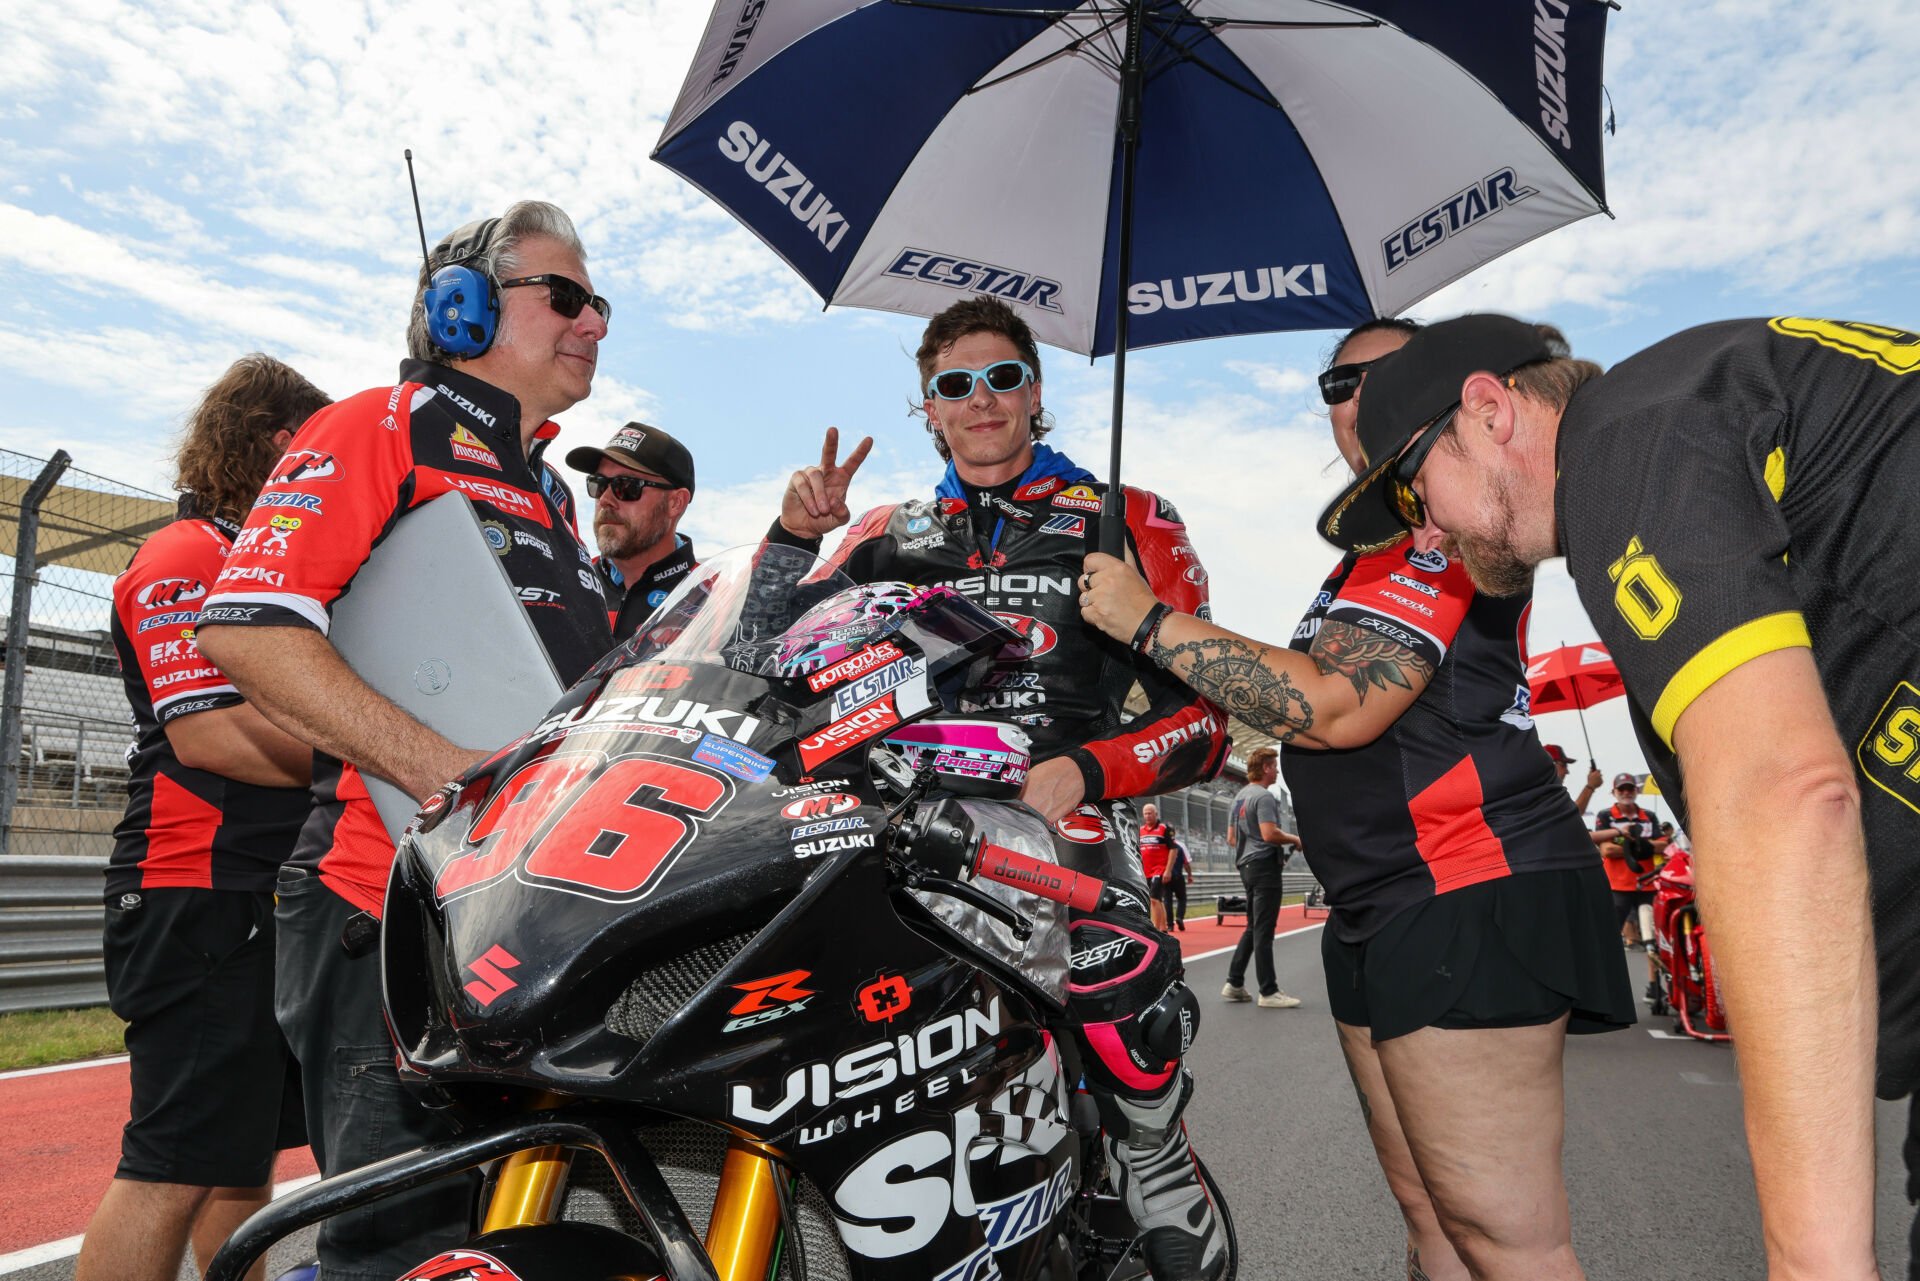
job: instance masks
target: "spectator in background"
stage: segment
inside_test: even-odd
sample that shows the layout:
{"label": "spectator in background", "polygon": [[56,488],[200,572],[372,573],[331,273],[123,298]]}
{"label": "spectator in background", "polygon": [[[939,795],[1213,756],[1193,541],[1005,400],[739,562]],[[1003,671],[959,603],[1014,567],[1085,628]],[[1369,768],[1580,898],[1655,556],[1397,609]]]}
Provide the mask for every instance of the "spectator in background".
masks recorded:
{"label": "spectator in background", "polygon": [[568,467],[586,473],[585,488],[594,504],[592,530],[600,553],[593,565],[601,579],[615,643],[626,641],[697,563],[692,544],[676,530],[694,494],[695,465],[688,449],[663,429],[630,421],[603,448],[579,447],[565,455]]}
{"label": "spectator in background", "polygon": [[1295,1008],[1302,1001],[1279,990],[1273,959],[1273,942],[1282,895],[1282,874],[1286,846],[1299,845],[1299,838],[1279,827],[1279,804],[1270,789],[1278,776],[1278,751],[1270,746],[1251,751],[1247,759],[1247,782],[1231,803],[1227,839],[1248,897],[1248,922],[1231,958],[1221,996],[1230,1003],[1253,1000],[1244,985],[1250,957],[1254,965],[1260,991],[1257,1003],[1261,1008]]}
{"label": "spectator in background", "polygon": [[[1653,815],[1638,804],[1638,780],[1631,773],[1620,773],[1613,781],[1614,802],[1596,817],[1594,838],[1603,858],[1623,943],[1630,948],[1650,950],[1651,940],[1641,933],[1642,907],[1650,908],[1653,898],[1652,886],[1642,880],[1655,869],[1657,857],[1668,844]],[[1656,993],[1655,959],[1650,953],[1647,963],[1649,975],[1648,999]]]}
{"label": "spectator in background", "polygon": [[1172,830],[1162,822],[1156,803],[1146,802],[1142,808],[1138,836],[1140,859],[1150,898],[1150,916],[1155,928],[1165,931],[1168,927],[1165,883],[1168,870],[1169,844]]}
{"label": "spectator in background", "polygon": [[[111,630],[136,726],[126,805],[107,870],[104,950],[110,1006],[127,1025],[132,1101],[118,1169],[86,1232],[74,1273],[80,1281],[173,1281],[190,1241],[201,1272],[236,1226],[269,1200],[275,1150],[305,1145],[298,1071],[273,1015],[275,937],[272,892],[278,866],[291,852],[309,808],[310,749],[267,721],[196,648],[197,610],[261,488],[300,424],[330,400],[291,367],[255,353],[236,362],[207,391],[189,418],[177,459],[178,516],[147,539],[115,584]],[[268,543],[299,525],[256,531]]]}
{"label": "spectator in background", "polygon": [[1186,845],[1178,839],[1175,830],[1169,827],[1167,831],[1167,854],[1162,886],[1162,904],[1170,924],[1167,928],[1184,932],[1188,898],[1188,885],[1192,878],[1192,860]]}
{"label": "spectator in background", "polygon": [[[1574,799],[1575,807],[1584,818],[1594,794],[1604,781],[1604,775],[1591,761],[1581,792]],[[1572,762],[1562,747],[1556,744],[1544,744],[1544,749],[1554,764],[1557,781],[1563,784],[1568,776]]]}
{"label": "spectator in background", "polygon": [[[452,1135],[451,1123],[402,1086],[382,1008],[379,956],[343,945],[348,936],[372,938],[396,850],[360,776],[372,772],[421,801],[489,754],[446,739],[368,687],[327,639],[332,607],[348,592],[382,535],[409,510],[457,490],[474,499],[508,576],[563,685],[572,683],[612,646],[605,603],[576,532],[569,489],[542,455],[560,428],[551,419],[588,397],[611,306],[592,291],[579,238],[565,212],[546,202],[522,201],[497,218],[464,226],[439,242],[419,276],[398,381],[364,391],[313,417],[273,475],[202,612],[201,644],[270,720],[315,747],[313,809],[276,884],[278,938],[276,1015],[303,1067],[308,1131],[323,1173],[331,1175]],[[467,1236],[477,1176],[450,1177],[325,1221],[317,1249],[326,1281],[388,1281]],[[448,331],[436,276],[463,267],[474,318]],[[276,515],[303,522],[276,551]]]}

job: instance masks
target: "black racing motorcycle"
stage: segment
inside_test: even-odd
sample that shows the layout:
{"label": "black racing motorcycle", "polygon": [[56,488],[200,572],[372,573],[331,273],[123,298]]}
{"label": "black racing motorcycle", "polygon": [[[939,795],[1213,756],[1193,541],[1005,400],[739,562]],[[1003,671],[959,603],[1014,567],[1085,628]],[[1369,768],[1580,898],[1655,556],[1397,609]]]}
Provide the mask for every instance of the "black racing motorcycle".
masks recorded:
{"label": "black racing motorcycle", "polygon": [[[944,588],[860,587],[805,552],[768,546],[727,552],[696,569],[635,636],[576,684],[541,724],[429,800],[400,843],[380,931],[386,1006],[403,1076],[458,1121],[460,1137],[299,1189],[253,1217],[217,1256],[208,1281],[235,1281],[275,1241],[302,1227],[451,1173],[486,1171],[472,1240],[421,1264],[404,1281],[596,1281],[603,1278],[1092,1281],[1145,1276],[1135,1226],[1107,1176],[1105,1150],[1070,1038],[1059,1034],[1069,969],[1066,906],[1093,907],[1112,891],[1055,863],[1045,823],[1012,800],[1026,774],[1026,737],[1014,724],[958,717],[963,696],[1026,644],[1005,623]],[[1229,1207],[1201,1169],[1228,1240],[1228,1278],[1238,1271]],[[1180,1049],[1191,1030],[1172,1021],[1159,1033]]]}

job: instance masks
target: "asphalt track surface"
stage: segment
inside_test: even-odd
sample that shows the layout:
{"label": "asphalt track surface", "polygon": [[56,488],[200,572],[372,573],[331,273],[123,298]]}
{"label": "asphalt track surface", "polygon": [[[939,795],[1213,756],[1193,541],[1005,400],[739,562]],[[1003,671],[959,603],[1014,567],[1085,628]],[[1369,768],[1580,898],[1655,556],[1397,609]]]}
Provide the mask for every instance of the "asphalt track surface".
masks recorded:
{"label": "asphalt track surface", "polygon": [[[1245,1278],[1391,1281],[1404,1276],[1402,1226],[1373,1158],[1326,1010],[1316,927],[1288,908],[1275,952],[1280,985],[1306,1003],[1293,1011],[1223,1003],[1218,996],[1235,930],[1197,919],[1181,939],[1203,1007],[1202,1029],[1192,1059],[1200,1087],[1188,1114],[1195,1145],[1219,1178],[1234,1211]],[[1732,1053],[1727,1047],[1664,1037],[1669,1021],[1660,1018],[1618,1033],[1572,1038],[1568,1047],[1566,1165],[1576,1251],[1594,1281],[1679,1277],[1715,1281],[1762,1277],[1764,1266]],[[8,1281],[69,1281],[73,1272],[72,1244],[113,1169],[126,1096],[124,1063],[0,1078],[0,1274]],[[1905,1242],[1911,1210],[1904,1201],[1899,1155],[1906,1105],[1880,1105],[1878,1249],[1887,1281],[1906,1277]],[[297,1262],[309,1246],[297,1238],[270,1257],[269,1277]],[[305,1152],[283,1156],[277,1178],[296,1178],[312,1169]],[[1644,985],[1644,962],[1638,953],[1622,953],[1636,992]]]}

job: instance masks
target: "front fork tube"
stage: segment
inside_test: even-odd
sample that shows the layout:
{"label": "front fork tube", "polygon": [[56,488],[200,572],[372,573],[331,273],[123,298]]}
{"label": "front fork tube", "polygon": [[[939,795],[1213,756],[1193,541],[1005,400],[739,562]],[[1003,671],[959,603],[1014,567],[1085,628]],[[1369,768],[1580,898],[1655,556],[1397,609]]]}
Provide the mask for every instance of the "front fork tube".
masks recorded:
{"label": "front fork tube", "polygon": [[[722,1281],[765,1281],[782,1224],[779,1181],[789,1176],[782,1165],[754,1147],[733,1139],[727,1148],[704,1245]],[[562,1147],[541,1147],[518,1152],[506,1157],[498,1170],[483,1221],[483,1232],[549,1223],[556,1217],[573,1154]]]}

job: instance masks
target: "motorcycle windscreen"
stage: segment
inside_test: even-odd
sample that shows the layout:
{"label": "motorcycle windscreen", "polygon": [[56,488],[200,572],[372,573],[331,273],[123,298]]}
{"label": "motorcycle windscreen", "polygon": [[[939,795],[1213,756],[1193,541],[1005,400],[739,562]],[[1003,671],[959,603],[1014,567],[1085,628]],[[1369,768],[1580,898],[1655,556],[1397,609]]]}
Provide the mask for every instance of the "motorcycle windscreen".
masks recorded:
{"label": "motorcycle windscreen", "polygon": [[[1049,998],[1064,1006],[1069,972],[1069,926],[1066,906],[985,878],[977,878],[970,884],[1033,922],[1032,935],[1022,943],[1008,926],[969,905],[936,893],[914,890],[913,895],[941,926],[973,950],[988,955],[1023,976]],[[1024,807],[993,801],[962,798],[959,803],[987,841],[1045,862],[1056,862],[1049,830],[1040,817]]]}

